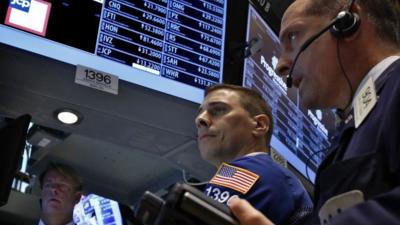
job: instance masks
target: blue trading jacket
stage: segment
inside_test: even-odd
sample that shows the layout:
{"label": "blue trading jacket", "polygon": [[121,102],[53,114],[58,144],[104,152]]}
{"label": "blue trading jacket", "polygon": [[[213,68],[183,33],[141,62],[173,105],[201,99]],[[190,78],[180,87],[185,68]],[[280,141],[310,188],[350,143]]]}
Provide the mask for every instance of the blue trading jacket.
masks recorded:
{"label": "blue trading jacket", "polygon": [[[277,225],[292,224],[298,224],[308,218],[312,210],[312,203],[308,194],[297,178],[289,171],[273,161],[269,155],[265,154],[259,154],[251,156],[245,156],[237,159],[227,164],[222,165],[216,174],[206,186],[203,192],[207,195],[222,203],[226,203],[229,198],[236,195],[249,201],[253,206],[259,210]],[[235,170],[241,170],[245,174],[244,179],[239,173],[238,180],[228,178],[234,176]],[[254,183],[252,179],[254,175],[258,177]],[[221,175],[217,178],[219,173],[226,173]],[[251,175],[246,175],[247,171]]]}

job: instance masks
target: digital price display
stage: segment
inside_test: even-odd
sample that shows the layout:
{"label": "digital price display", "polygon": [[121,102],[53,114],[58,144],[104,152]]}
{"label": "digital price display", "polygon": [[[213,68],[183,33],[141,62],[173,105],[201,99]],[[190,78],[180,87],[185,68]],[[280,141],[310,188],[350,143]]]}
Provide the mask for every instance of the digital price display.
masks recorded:
{"label": "digital price display", "polygon": [[[0,18],[3,18],[0,25],[0,43],[4,43],[73,65],[80,65],[92,68],[109,74],[113,74],[122,80],[198,103],[202,101],[205,88],[213,84],[222,82],[225,40],[227,0],[198,0],[194,1],[180,0],[62,0],[58,1],[46,0],[0,0]],[[17,32],[15,28],[26,32]]]}
{"label": "digital price display", "polygon": [[100,21],[99,33],[96,48],[96,54],[102,57],[116,61],[150,73],[174,80],[203,89],[208,86],[222,81],[222,73],[224,38],[224,9],[226,4],[224,0],[193,1],[189,2],[176,0],[133,1],[117,0],[105,0]]}

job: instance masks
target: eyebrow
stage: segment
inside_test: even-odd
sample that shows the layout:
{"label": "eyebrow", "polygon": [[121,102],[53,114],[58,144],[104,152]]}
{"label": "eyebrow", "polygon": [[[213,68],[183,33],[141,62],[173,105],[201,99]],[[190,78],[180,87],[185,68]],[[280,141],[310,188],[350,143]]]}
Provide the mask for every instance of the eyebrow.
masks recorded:
{"label": "eyebrow", "polygon": [[[214,102],[210,102],[208,103],[208,107],[211,107],[219,105],[227,105],[227,103],[220,101],[216,101]],[[202,106],[202,105],[198,108],[196,116],[197,115],[198,115],[205,110],[204,109]]]}
{"label": "eyebrow", "polygon": [[279,40],[281,44],[283,44],[284,38],[285,37],[287,32],[288,32],[288,31],[287,27],[285,30],[282,30],[284,31],[279,34]]}
{"label": "eyebrow", "polygon": [[200,105],[196,113],[196,117],[197,116],[203,111],[203,107]]}
{"label": "eyebrow", "polygon": [[285,27],[284,26],[283,32],[281,28],[281,31],[279,35],[279,39],[282,44],[285,39],[285,36],[286,38],[288,32],[293,32],[294,30],[298,31],[304,29],[304,27],[303,27],[306,22],[303,20],[297,19],[293,21],[290,24]]}

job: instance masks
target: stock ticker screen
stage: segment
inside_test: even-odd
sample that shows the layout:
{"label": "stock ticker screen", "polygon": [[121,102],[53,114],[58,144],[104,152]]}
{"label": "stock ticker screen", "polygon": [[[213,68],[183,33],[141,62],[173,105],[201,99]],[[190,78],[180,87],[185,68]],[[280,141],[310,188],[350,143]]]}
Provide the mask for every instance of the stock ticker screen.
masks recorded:
{"label": "stock ticker screen", "polygon": [[[140,79],[131,77],[137,75],[158,76],[181,84],[198,90],[193,91],[199,95],[188,100],[199,102],[202,97],[202,92],[207,86],[222,82],[223,57],[225,30],[226,0],[198,0],[194,1],[178,0],[34,0],[0,0],[0,11],[3,25],[0,31],[12,32],[6,29],[10,27],[31,33],[49,40],[85,51],[93,55],[126,66],[118,72],[119,66],[113,66],[116,70],[110,72],[125,80],[140,84]],[[58,55],[49,56],[59,59],[65,50],[61,49],[44,51],[37,49],[30,50],[45,55],[52,51],[58,51]],[[90,63],[94,68],[109,71],[111,66],[105,66],[101,61]],[[16,46],[24,44],[14,44],[10,36],[0,41]],[[74,58],[80,53],[76,53],[69,59],[60,59],[70,63],[77,62]],[[71,50],[67,49],[64,55],[68,55]],[[178,85],[168,89],[178,89]],[[15,32],[9,35],[22,35]],[[155,82],[151,82],[148,86],[152,87]],[[86,61],[84,54],[81,61]]]}
{"label": "stock ticker screen", "polygon": [[100,21],[100,27],[96,53],[100,56],[114,60],[148,72],[202,88],[221,81],[221,73],[224,27],[224,0],[193,1],[190,5],[181,1],[169,1],[165,0],[155,1],[138,1],[134,3],[118,0],[105,0]]}
{"label": "stock ticker screen", "polygon": [[325,151],[330,145],[330,137],[334,127],[335,115],[333,111],[327,110],[309,110],[302,108],[299,104],[299,96],[296,88],[287,88],[285,81],[275,73],[275,70],[280,52],[279,40],[277,36],[254,8],[250,4],[249,8],[247,26],[247,41],[257,38],[263,43],[261,50],[247,58],[244,63],[244,70],[243,85],[258,90],[271,107],[275,124],[271,146],[286,158],[288,162],[312,182],[314,181],[316,169],[321,162],[325,155]]}

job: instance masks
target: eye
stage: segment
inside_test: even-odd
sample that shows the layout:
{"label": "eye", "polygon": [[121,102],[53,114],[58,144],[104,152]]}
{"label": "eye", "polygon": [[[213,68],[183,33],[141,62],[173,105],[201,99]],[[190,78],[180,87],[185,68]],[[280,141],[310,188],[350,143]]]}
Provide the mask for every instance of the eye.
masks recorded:
{"label": "eye", "polygon": [[60,191],[65,192],[66,192],[71,189],[70,185],[65,183],[61,183],[57,185],[59,186],[58,187]]}
{"label": "eye", "polygon": [[293,47],[295,45],[297,38],[297,34],[299,33],[295,32],[289,32],[287,36],[288,38],[288,40],[291,46]]}
{"label": "eye", "polygon": [[209,111],[210,115],[214,116],[218,116],[223,114],[227,112],[228,109],[229,108],[224,105],[217,105],[210,107],[208,111]]}
{"label": "eye", "polygon": [[44,190],[48,190],[54,188],[60,190],[61,192],[65,192],[71,189],[72,189],[71,185],[67,183],[59,182],[48,182],[43,184],[43,188]]}
{"label": "eye", "polygon": [[52,183],[44,183],[43,185],[43,189],[50,189],[52,187]]}

